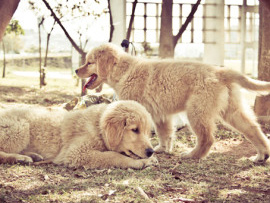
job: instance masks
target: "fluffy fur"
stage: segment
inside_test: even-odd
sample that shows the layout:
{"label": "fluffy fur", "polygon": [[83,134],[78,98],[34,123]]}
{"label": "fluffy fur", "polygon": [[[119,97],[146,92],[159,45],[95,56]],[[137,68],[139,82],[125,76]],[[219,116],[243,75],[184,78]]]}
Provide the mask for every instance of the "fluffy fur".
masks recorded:
{"label": "fluffy fur", "polygon": [[254,145],[258,154],[255,161],[267,161],[270,152],[269,141],[262,132],[253,112],[249,107],[244,106],[240,94],[239,87],[255,91],[270,91],[270,83],[251,79],[235,71],[224,68],[219,68],[196,62],[187,62],[169,59],[162,60],[158,59],[153,60],[149,60],[131,56],[112,44],[105,44],[94,49],[88,53],[85,65],[76,70],[77,75],[82,78],[92,77],[92,81],[87,84],[87,88],[93,89],[103,83],[110,85],[116,92],[120,99],[131,100],[135,100],[145,106],[152,116],[156,125],[156,129],[161,143],[154,150],[158,152],[171,152],[174,132],[172,122],[172,116],[177,113],[185,110],[192,130],[197,137],[197,143],[195,147],[192,151],[182,154],[182,158],[201,158],[207,155],[214,141],[213,134],[215,130],[215,123],[217,119],[221,119],[231,126],[245,135]]}
{"label": "fluffy fur", "polygon": [[92,106],[85,110],[80,110],[69,112],[62,110],[49,110],[45,108],[31,108],[4,110],[0,112],[0,163],[28,163],[45,160],[51,161],[56,164],[63,164],[70,167],[101,168],[115,167],[140,169],[156,163],[156,159],[152,157],[153,151],[152,146],[149,140],[152,122],[150,115],[143,106],[134,101],[121,101],[108,104],[101,104]]}

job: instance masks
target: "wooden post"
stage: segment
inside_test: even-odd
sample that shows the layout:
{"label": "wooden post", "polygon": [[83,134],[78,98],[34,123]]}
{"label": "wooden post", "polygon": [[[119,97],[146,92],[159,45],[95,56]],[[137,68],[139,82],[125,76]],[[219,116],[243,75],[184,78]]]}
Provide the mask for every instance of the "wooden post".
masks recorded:
{"label": "wooden post", "polygon": [[246,51],[246,14],[247,0],[243,0],[243,4],[241,10],[241,71],[244,75],[245,73],[245,63],[246,57],[245,59]]}

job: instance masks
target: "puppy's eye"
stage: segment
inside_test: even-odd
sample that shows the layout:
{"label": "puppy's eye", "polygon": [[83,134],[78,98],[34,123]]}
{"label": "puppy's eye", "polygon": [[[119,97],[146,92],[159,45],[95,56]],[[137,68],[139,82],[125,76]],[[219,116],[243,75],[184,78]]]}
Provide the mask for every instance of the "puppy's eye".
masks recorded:
{"label": "puppy's eye", "polygon": [[93,63],[89,62],[88,61],[87,65],[91,65]]}
{"label": "puppy's eye", "polygon": [[137,128],[135,128],[131,130],[133,131],[133,132],[137,134],[139,133],[139,129]]}

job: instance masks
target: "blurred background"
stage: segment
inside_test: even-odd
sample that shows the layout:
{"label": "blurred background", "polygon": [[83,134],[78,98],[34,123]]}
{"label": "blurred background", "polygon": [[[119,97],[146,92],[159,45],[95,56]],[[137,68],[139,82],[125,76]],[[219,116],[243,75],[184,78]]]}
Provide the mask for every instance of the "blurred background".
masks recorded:
{"label": "blurred background", "polygon": [[137,55],[150,58],[164,57],[172,57],[187,60],[196,60],[215,65],[229,67],[255,78],[258,76],[258,50],[259,28],[259,0],[169,0],[165,1],[159,0],[77,0],[22,0],[19,5],[6,31],[0,46],[0,67],[1,77],[6,79],[0,79],[0,84],[5,85],[16,84],[20,86],[29,85],[36,88],[47,88],[58,83],[59,88],[66,85],[70,88],[75,90],[75,94],[80,94],[81,84],[74,74],[74,70],[84,62],[85,54],[94,47],[105,42],[111,42],[120,45],[123,39],[127,39],[134,44]]}

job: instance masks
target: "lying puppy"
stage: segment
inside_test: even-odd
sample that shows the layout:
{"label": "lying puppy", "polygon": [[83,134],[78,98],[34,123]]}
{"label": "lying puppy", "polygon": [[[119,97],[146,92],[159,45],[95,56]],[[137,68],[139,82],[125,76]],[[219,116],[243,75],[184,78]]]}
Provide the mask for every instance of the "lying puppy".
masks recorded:
{"label": "lying puppy", "polygon": [[140,169],[157,163],[156,159],[152,157],[153,151],[149,138],[152,123],[150,115],[143,106],[136,102],[132,101],[119,101],[108,104],[101,104],[92,106],[87,109],[70,112],[63,110],[50,110],[43,108],[31,108],[4,110],[0,112],[0,163],[15,163],[19,162],[26,163],[30,163],[34,161],[49,160],[56,164],[63,164],[70,167],[99,168],[107,168],[112,167]]}
{"label": "lying puppy", "polygon": [[173,115],[185,110],[192,130],[197,137],[197,143],[195,147],[192,151],[182,154],[182,158],[201,158],[207,155],[214,141],[213,134],[215,130],[215,124],[216,120],[221,119],[238,131],[242,132],[254,145],[258,154],[255,161],[265,162],[268,158],[270,153],[270,146],[269,141],[262,132],[251,109],[243,105],[239,90],[239,86],[246,89],[256,91],[270,91],[270,83],[250,79],[243,75],[235,71],[223,68],[218,68],[198,62],[186,62],[170,59],[162,60],[158,59],[152,60],[143,59],[131,56],[112,44],[105,44],[94,49],[87,55],[85,65],[76,70],[77,75],[82,78],[90,77],[84,88],[94,89],[102,83],[106,83],[114,89],[120,99],[129,100],[135,100],[145,106],[152,116],[156,125],[157,133],[160,139],[160,143],[154,150],[158,152],[171,152],[174,131],[172,121]]}

